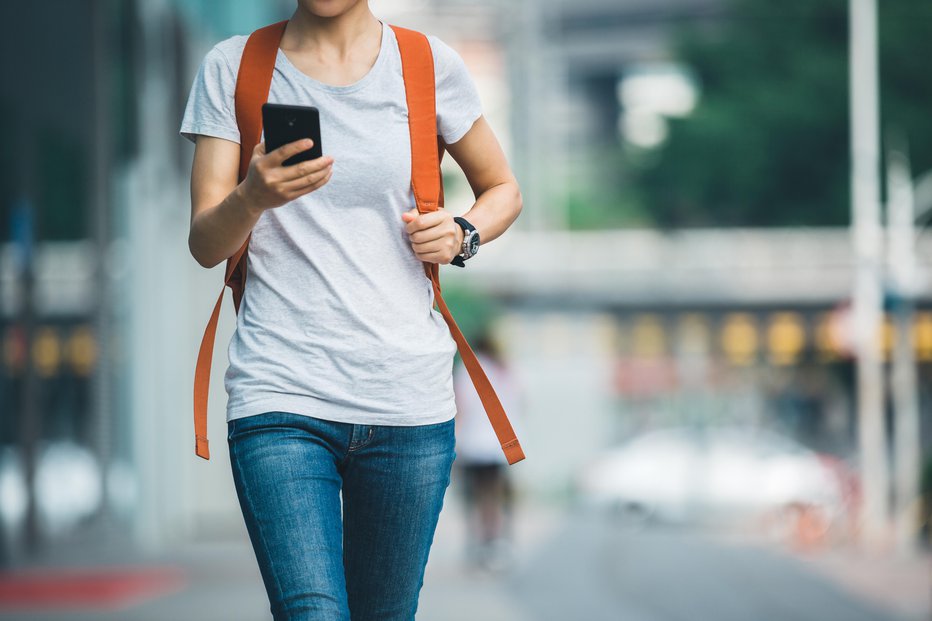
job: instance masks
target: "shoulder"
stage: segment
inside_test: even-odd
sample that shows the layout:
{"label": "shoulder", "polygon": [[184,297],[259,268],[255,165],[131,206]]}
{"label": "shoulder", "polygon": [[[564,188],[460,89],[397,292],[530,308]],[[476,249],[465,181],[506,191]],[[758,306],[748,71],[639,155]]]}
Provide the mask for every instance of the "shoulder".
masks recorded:
{"label": "shoulder", "polygon": [[[435,34],[420,31],[420,34],[424,35],[429,43],[435,67],[435,74],[440,77],[448,73],[460,71],[465,65],[459,53],[450,45]],[[397,46],[397,38],[393,32],[393,37]]]}
{"label": "shoulder", "polygon": [[237,72],[248,35],[234,35],[215,44],[207,53],[204,58],[204,64],[220,68],[235,73]]}
{"label": "shoulder", "polygon": [[461,55],[451,46],[436,35],[432,34],[426,34],[426,37],[429,41],[434,61],[435,69],[435,73],[440,76],[450,73],[465,71],[466,67]]}
{"label": "shoulder", "polygon": [[438,132],[447,144],[454,144],[467,132],[481,114],[482,106],[475,82],[459,52],[435,34],[423,33],[429,43],[433,58]]}
{"label": "shoulder", "polygon": [[424,33],[431,47],[432,52],[435,58],[443,59],[445,60],[459,56],[455,49],[448,44],[435,34],[430,34]]}

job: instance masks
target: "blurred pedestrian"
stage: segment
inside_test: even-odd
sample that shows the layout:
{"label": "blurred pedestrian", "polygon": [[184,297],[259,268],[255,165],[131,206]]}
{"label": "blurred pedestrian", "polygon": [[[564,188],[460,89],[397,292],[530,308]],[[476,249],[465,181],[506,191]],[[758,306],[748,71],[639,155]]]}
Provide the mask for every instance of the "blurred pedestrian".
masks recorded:
{"label": "blurred pedestrian", "polygon": [[[476,567],[497,570],[506,568],[511,558],[514,490],[508,475],[508,466],[494,432],[489,424],[484,409],[463,365],[459,363],[454,371],[454,387],[457,405],[456,426],[456,457],[455,464],[461,485],[466,524],[466,557],[468,562]],[[517,431],[521,418],[521,393],[518,380],[508,367],[496,343],[488,332],[484,332],[475,342],[473,348],[488,377],[494,386]]]}
{"label": "blurred pedestrian", "polygon": [[441,315],[433,309],[433,294],[421,262],[445,264],[470,258],[473,226],[485,244],[501,235],[521,211],[520,191],[495,136],[484,119],[477,91],[460,55],[435,36],[428,36],[434,57],[437,131],[478,197],[460,222],[447,210],[418,215],[412,193],[410,140],[405,86],[394,30],[374,16],[367,0],[299,0],[279,45],[269,96],[271,102],[318,107],[325,155],[289,168],[281,163],[309,146],[299,141],[267,153],[262,142],[255,149],[245,179],[237,185],[240,137],[235,116],[235,82],[246,36],[235,36],[217,44],[203,59],[188,101],[181,133],[196,142],[192,176],[191,252],[201,265],[212,268],[234,254],[250,234],[247,277],[226,373],[228,440],[235,486],[275,619],[412,620],[414,616],[423,575],[454,458],[454,398],[451,378],[455,345]]}

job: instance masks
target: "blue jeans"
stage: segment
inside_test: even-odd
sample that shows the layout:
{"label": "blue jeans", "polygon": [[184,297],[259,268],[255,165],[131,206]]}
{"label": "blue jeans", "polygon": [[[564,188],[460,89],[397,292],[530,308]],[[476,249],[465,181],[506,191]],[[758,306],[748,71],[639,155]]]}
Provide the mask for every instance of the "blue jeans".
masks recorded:
{"label": "blue jeans", "polygon": [[348,425],[285,412],[271,412],[233,420],[228,423],[228,441],[235,487],[275,620],[354,621],[413,621],[427,560],[455,455],[454,421],[420,426]]}

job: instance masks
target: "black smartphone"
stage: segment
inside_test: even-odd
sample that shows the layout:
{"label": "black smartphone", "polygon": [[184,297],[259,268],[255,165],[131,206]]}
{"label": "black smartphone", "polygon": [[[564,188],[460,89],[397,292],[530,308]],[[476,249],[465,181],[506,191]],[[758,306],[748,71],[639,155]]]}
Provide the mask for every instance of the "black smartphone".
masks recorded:
{"label": "black smartphone", "polygon": [[265,143],[267,153],[291,142],[302,139],[309,138],[313,140],[313,146],[308,150],[297,154],[285,160],[282,165],[289,166],[301,162],[317,158],[322,156],[322,150],[320,132],[319,112],[316,107],[266,103],[262,107],[262,118]]}

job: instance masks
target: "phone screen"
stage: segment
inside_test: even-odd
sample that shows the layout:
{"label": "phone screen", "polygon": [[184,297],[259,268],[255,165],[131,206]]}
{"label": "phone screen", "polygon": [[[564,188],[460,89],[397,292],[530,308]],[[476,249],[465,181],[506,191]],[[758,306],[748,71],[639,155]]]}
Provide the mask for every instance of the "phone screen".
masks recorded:
{"label": "phone screen", "polygon": [[314,143],[311,149],[297,154],[284,161],[283,165],[287,166],[323,156],[320,134],[319,110],[311,106],[302,106],[265,103],[262,108],[263,124],[263,131],[267,153],[296,140],[308,138],[313,139]]}

